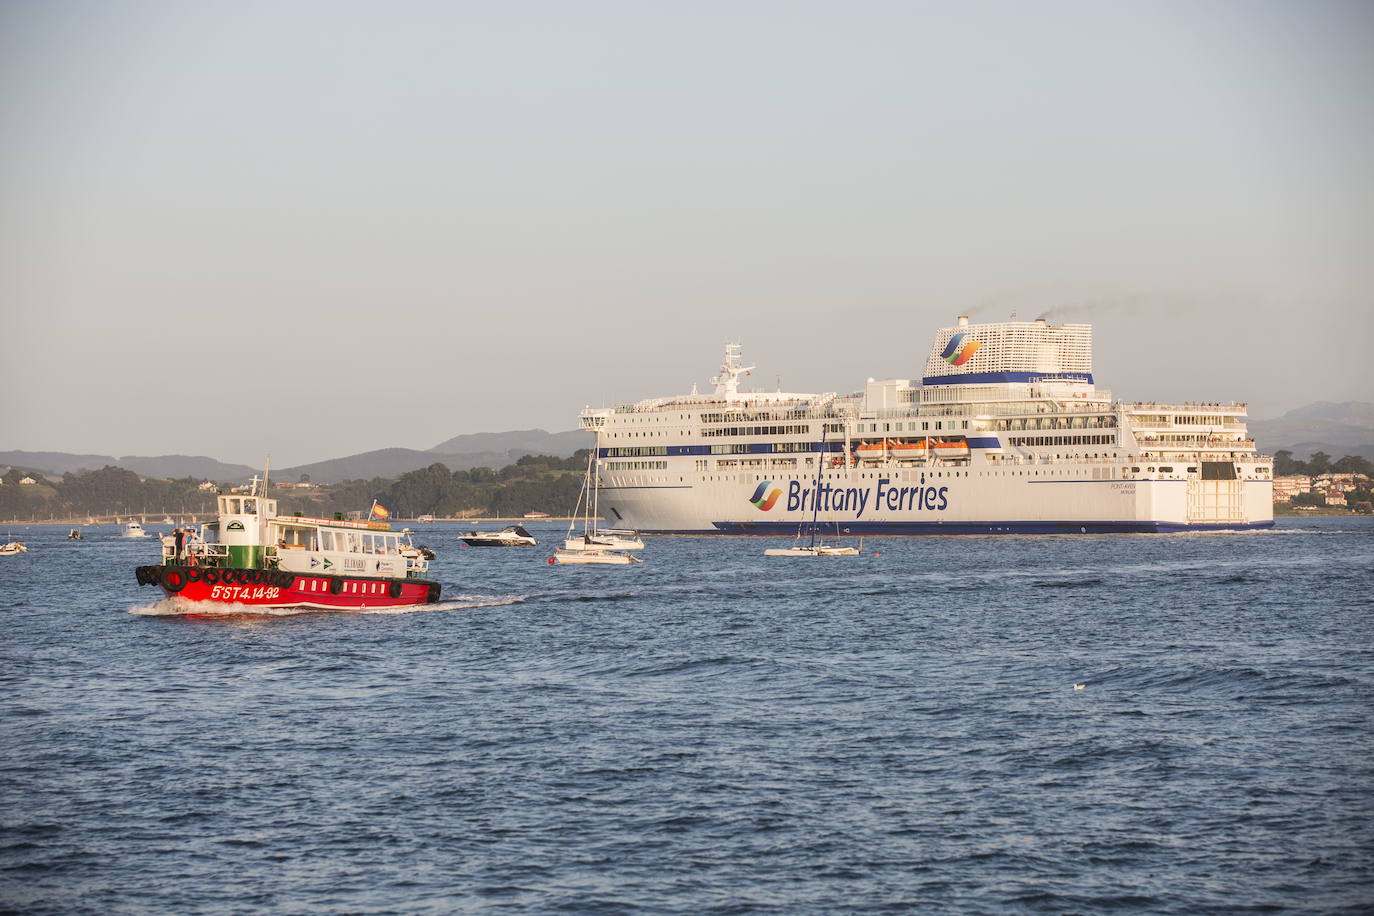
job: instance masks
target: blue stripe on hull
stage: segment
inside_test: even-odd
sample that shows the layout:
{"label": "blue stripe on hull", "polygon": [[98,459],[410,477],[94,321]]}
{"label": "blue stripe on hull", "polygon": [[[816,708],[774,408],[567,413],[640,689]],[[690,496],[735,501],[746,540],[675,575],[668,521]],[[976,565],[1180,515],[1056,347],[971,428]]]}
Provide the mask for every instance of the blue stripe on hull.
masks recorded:
{"label": "blue stripe on hull", "polygon": [[[818,526],[823,535],[964,535],[1019,534],[1028,535],[1071,534],[1159,533],[1263,529],[1273,527],[1273,519],[1248,523],[1209,523],[1187,524],[1153,521],[1001,521],[975,522],[910,522],[864,521]],[[714,522],[715,531],[657,531],[644,528],[644,533],[669,534],[715,533],[745,535],[791,536],[797,533],[797,523],[767,522]]]}

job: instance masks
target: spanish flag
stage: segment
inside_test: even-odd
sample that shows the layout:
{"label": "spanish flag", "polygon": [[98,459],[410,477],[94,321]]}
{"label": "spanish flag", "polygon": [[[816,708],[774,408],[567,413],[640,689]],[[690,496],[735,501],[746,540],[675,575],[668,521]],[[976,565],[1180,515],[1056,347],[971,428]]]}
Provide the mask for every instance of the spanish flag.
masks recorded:
{"label": "spanish flag", "polygon": [[379,519],[385,519],[389,518],[389,511],[383,506],[381,504],[374,501],[372,512],[372,516]]}

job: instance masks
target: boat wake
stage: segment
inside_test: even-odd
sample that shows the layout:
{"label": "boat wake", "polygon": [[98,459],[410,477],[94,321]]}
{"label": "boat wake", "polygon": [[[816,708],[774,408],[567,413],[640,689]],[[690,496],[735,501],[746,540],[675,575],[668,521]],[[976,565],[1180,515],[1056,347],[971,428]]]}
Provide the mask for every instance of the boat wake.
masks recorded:
{"label": "boat wake", "polygon": [[215,602],[196,602],[174,597],[129,608],[127,613],[138,616],[218,618],[242,618],[291,617],[309,615],[393,615],[476,609],[480,608],[506,606],[522,603],[530,596],[520,595],[502,595],[492,596],[460,595],[435,603],[398,607],[347,609],[326,609],[307,607],[267,607]]}
{"label": "boat wake", "polygon": [[388,608],[365,609],[354,612],[362,614],[391,615],[473,609],[506,606],[523,603],[530,596],[520,595],[492,596],[472,596],[460,595],[437,603]]}

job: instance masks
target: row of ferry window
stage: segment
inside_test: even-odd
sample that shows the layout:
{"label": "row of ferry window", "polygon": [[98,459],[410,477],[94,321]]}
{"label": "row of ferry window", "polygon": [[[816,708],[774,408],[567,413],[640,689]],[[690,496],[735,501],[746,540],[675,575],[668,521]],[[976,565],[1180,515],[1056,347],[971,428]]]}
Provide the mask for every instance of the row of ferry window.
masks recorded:
{"label": "row of ferry window", "polygon": [[1115,437],[1108,435],[1083,435],[1079,436],[1030,436],[1008,437],[1013,444],[1025,446],[1051,446],[1096,444],[1100,445],[1111,444],[1115,443]]}
{"label": "row of ferry window", "polygon": [[608,463],[608,470],[615,471],[648,470],[665,470],[667,466],[667,461],[614,461]]}
{"label": "row of ferry window", "polygon": [[1010,431],[1026,429],[1112,428],[1116,428],[1117,424],[1116,416],[1101,416],[1053,417],[1017,418],[996,420],[989,423],[988,428],[1001,431]]}
{"label": "row of ferry window", "polygon": [[799,424],[795,425],[726,427],[701,430],[701,437],[802,435],[809,434],[811,430],[810,424]]}
{"label": "row of ferry window", "polygon": [[707,423],[782,420],[805,419],[808,411],[802,410],[796,411],[779,411],[748,414],[703,413],[700,418],[700,422]]}
{"label": "row of ferry window", "polygon": [[902,422],[862,423],[857,424],[856,432],[862,435],[866,432],[875,433],[881,432],[928,431],[932,429],[938,431],[946,429],[970,429],[970,424],[969,420],[957,421],[934,421],[933,428],[931,421],[919,421],[919,431],[917,421]]}

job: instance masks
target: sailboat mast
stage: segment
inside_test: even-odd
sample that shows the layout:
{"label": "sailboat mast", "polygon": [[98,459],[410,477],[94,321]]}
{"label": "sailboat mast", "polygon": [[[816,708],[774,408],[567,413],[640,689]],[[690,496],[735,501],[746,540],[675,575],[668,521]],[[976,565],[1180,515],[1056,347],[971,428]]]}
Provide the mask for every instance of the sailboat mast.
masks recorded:
{"label": "sailboat mast", "polygon": [[817,460],[817,474],[812,496],[813,508],[813,517],[812,521],[810,546],[814,548],[816,539],[817,520],[820,488],[821,474],[825,459],[826,439],[827,429],[823,420],[822,427],[822,438]]}
{"label": "sailboat mast", "polygon": [[591,530],[594,535],[599,517],[599,433],[598,430],[594,443],[594,448],[589,465],[589,487],[595,487],[595,493],[593,497],[594,503],[589,521]]}

